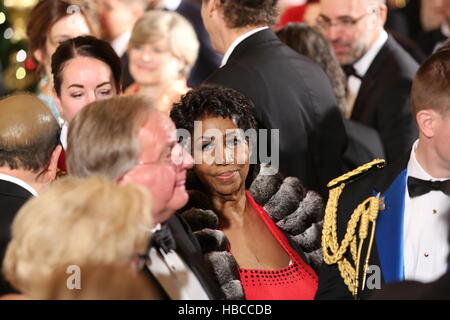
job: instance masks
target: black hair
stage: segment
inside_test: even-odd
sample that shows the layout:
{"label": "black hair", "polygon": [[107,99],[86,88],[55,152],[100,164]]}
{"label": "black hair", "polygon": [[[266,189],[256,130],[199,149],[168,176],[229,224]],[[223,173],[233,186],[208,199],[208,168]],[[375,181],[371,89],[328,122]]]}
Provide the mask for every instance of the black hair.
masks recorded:
{"label": "black hair", "polygon": [[122,76],[121,63],[120,59],[108,42],[104,41],[92,36],[80,36],[65,41],[60,44],[52,56],[51,67],[54,80],[54,88],[58,96],[60,97],[62,80],[62,72],[66,63],[70,60],[78,56],[95,58],[103,62],[109,66],[113,75],[115,86],[117,93],[120,93],[122,89]]}
{"label": "black hair", "polygon": [[180,102],[175,103],[170,115],[175,124],[178,129],[185,129],[192,133],[194,129],[194,121],[199,120],[205,116],[229,118],[235,121],[237,126],[241,129],[245,131],[249,129],[257,129],[257,123],[254,114],[254,106],[251,101],[235,90],[212,85],[203,85],[199,87],[191,90],[181,98]]}

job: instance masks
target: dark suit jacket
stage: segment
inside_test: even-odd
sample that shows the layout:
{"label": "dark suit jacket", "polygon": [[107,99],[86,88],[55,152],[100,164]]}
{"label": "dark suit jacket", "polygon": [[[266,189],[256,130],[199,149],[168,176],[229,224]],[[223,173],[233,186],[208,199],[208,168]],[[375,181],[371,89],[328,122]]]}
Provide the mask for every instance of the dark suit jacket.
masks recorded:
{"label": "dark suit jacket", "polygon": [[215,52],[212,48],[209,36],[205,28],[200,14],[201,4],[192,0],[183,0],[175,11],[185,17],[193,26],[200,44],[198,57],[190,73],[187,83],[189,87],[193,88],[199,85],[211,74],[219,67],[222,57],[221,55]]}
{"label": "dark suit jacket", "polygon": [[129,58],[127,53],[126,53],[119,59],[121,60],[122,74],[122,83],[123,87],[122,89],[124,90],[129,86],[134,83],[134,80],[129,70]]}
{"label": "dark suit jacket", "polygon": [[450,300],[450,272],[448,272],[436,281],[429,283],[422,283],[414,281],[408,281],[392,284],[377,292],[370,298],[373,300]]}
{"label": "dark suit jacket", "polygon": [[385,155],[383,145],[380,136],[376,130],[360,123],[350,120],[344,119],[344,124],[348,137],[348,145],[344,155],[344,167],[345,171],[350,171],[358,167],[375,159],[385,159]]}
{"label": "dark suit jacket", "polygon": [[246,39],[235,48],[226,65],[209,77],[206,82],[217,84],[237,90],[253,101],[256,108],[256,117],[261,128],[270,129],[280,129],[279,147],[281,172],[288,176],[295,176],[302,180],[306,187],[325,194],[325,187],[328,182],[342,173],[342,157],[346,144],[346,135],[341,116],[328,78],[319,66],[304,56],[300,55],[281,42],[272,30],[268,29],[256,33]]}
{"label": "dark suit jacket", "polygon": [[[376,233],[380,232],[380,228],[384,227],[391,222],[382,223],[381,219],[394,214],[391,210],[395,205],[396,199],[392,199],[390,190],[394,187],[394,183],[399,180],[400,175],[406,169],[409,159],[410,151],[402,156],[393,164],[389,165],[382,169],[373,169],[347,183],[345,188],[339,200],[337,211],[337,232],[338,244],[343,240],[350,217],[356,207],[365,200],[376,193],[380,192],[384,201],[386,206],[385,210],[380,210],[377,218]],[[316,295],[316,299],[352,299],[351,294],[341,277],[337,265],[338,264],[328,265],[324,262],[319,272],[319,286]],[[377,234],[372,248],[368,266],[376,266],[380,267],[382,289],[386,280],[392,279],[392,275],[388,271],[383,269],[386,264],[380,260],[380,252],[390,260],[397,253],[395,244],[402,235],[401,233],[392,231],[392,226],[387,226],[388,234],[384,233],[379,235],[384,237],[384,241],[388,243],[381,252],[377,243],[380,243]],[[377,290],[369,290],[366,286],[364,291],[360,293],[358,298],[366,299]],[[368,248],[369,240],[367,239],[364,243],[361,256],[364,261]],[[405,189],[403,189],[403,193],[398,197],[400,202],[403,202]],[[362,275],[364,263],[361,261],[359,274]],[[353,261],[348,251],[346,256],[349,261]],[[400,219],[401,226],[403,226],[402,215]],[[400,259],[404,259],[401,255]]]}
{"label": "dark suit jacket", "polygon": [[390,35],[387,41],[375,58],[363,79],[355,103],[351,117],[352,120],[362,123],[377,130],[383,143],[387,160],[391,162],[396,159],[410,148],[417,137],[417,130],[415,120],[412,114],[410,104],[410,93],[413,79],[418,68],[418,64],[413,59]]}
{"label": "dark suit jacket", "polygon": [[210,274],[203,261],[203,256],[201,248],[196,237],[192,232],[190,227],[184,219],[179,214],[175,214],[165,223],[168,226],[173,236],[176,243],[176,251],[190,268],[200,282],[210,298],[215,300],[224,298],[222,292],[216,279],[210,276]]}
{"label": "dark suit jacket", "polygon": [[446,40],[447,40],[447,37],[441,32],[441,28],[439,28],[426,32],[422,33],[418,41],[420,46],[427,56],[431,55],[437,44]]}
{"label": "dark suit jacket", "polygon": [[[0,180],[0,270],[1,269],[4,256],[7,246],[11,238],[11,225],[18,211],[32,195],[30,192],[18,185],[11,182]],[[0,272],[0,295],[14,292],[4,279]]]}

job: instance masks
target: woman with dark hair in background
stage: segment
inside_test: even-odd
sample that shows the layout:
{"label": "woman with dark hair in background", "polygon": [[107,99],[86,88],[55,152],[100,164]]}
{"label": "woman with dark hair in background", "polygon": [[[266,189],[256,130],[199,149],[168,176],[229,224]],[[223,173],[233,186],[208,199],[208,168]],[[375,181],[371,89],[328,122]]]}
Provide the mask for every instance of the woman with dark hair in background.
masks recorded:
{"label": "woman with dark hair in background", "polygon": [[[317,286],[317,275],[311,266],[319,266],[321,259],[320,243],[322,204],[320,196],[314,192],[306,190],[298,179],[292,177],[284,179],[276,174],[265,175],[266,166],[261,166],[261,172],[247,191],[245,182],[249,173],[250,153],[257,153],[256,147],[246,135],[250,130],[257,130],[253,104],[235,90],[211,86],[203,86],[188,92],[172,109],[171,116],[178,129],[186,129],[191,135],[191,149],[194,159],[193,173],[200,182],[197,190],[191,193],[191,209],[183,214],[199,237],[200,243],[205,253],[205,260],[209,262],[227,299],[313,299]],[[201,121],[200,131],[195,121]]]}
{"label": "woman with dark hair in background", "polygon": [[54,100],[53,87],[53,81],[51,73],[51,57],[60,43],[68,39],[83,35],[87,35],[94,34],[94,26],[84,6],[78,5],[82,3],[81,1],[55,0],[42,0],[35,6],[31,12],[27,28],[28,44],[30,52],[37,63],[38,69],[42,76],[38,89],[38,97],[47,104],[57,119],[59,118],[59,113]]}
{"label": "woman with dark hair in background", "polygon": [[[112,48],[107,42],[91,36],[84,36],[71,39],[63,42],[57,49],[52,57],[51,69],[54,81],[54,89],[56,93],[56,102],[64,122],[61,134],[61,142],[65,151],[67,147],[67,135],[68,125],[77,112],[86,105],[96,100],[109,98],[119,94],[122,89],[120,59]],[[63,151],[60,158],[59,167],[61,171],[66,172],[65,163],[65,155]]]}

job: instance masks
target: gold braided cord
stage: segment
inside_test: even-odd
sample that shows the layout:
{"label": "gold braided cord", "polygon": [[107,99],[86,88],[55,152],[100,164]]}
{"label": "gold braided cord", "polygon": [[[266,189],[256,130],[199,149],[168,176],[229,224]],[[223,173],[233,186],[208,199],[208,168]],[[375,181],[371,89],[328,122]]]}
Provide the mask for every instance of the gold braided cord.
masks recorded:
{"label": "gold braided cord", "polygon": [[359,167],[332,180],[327,184],[327,187],[330,188],[334,187],[338,184],[346,181],[350,178],[356,176],[369,170],[375,166],[380,167],[384,166],[385,162],[385,160],[381,159],[374,159],[374,160]]}
{"label": "gold braided cord", "polygon": [[[375,225],[381,202],[379,193],[376,197],[370,197],[357,206],[353,212],[347,226],[345,235],[341,243],[338,243],[337,232],[337,209],[340,197],[345,187],[344,182],[337,186],[336,185],[340,182],[348,180],[352,176],[357,175],[368,170],[374,166],[384,164],[384,160],[376,160],[362,166],[353,171],[330,182],[328,186],[335,186],[330,192],[325,212],[322,237],[323,260],[328,264],[337,264],[342,278],[351,293],[356,297],[358,293],[362,245],[369,235],[369,230],[370,224],[372,224],[370,241],[368,253],[364,262],[363,286],[365,282],[368,261],[375,231]],[[344,255],[350,250],[351,262]]]}

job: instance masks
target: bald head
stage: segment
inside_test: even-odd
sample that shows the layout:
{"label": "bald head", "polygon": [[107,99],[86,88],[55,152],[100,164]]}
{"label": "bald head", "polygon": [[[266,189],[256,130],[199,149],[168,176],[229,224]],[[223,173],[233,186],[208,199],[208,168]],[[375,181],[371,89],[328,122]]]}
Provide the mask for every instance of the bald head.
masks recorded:
{"label": "bald head", "polygon": [[0,100],[0,167],[6,166],[12,169],[23,169],[35,172],[44,168],[50,160],[51,154],[59,142],[59,136],[60,130],[57,122],[49,109],[40,99],[33,95],[29,94],[17,94]]}

